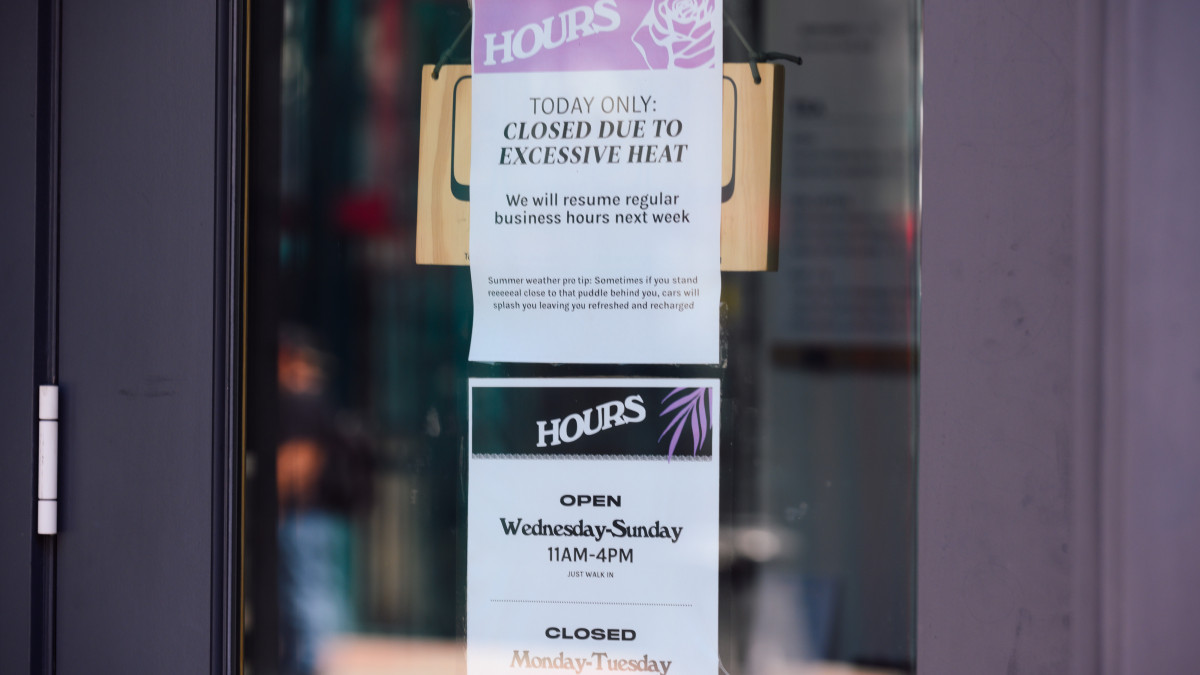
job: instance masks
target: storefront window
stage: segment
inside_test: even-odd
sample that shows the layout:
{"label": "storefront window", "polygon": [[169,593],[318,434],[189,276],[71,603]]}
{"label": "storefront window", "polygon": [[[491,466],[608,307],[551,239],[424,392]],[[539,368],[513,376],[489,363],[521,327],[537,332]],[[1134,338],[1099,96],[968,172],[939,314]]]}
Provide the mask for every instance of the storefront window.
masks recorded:
{"label": "storefront window", "polygon": [[[778,271],[723,273],[718,366],[490,364],[467,360],[473,322],[470,269],[415,263],[421,65],[436,62],[471,18],[465,2],[425,0],[287,0],[253,19],[277,26],[253,35],[251,65],[279,62],[276,129],[249,128],[251,152],[276,153],[277,161],[257,164],[253,184],[277,187],[277,194],[249,196],[279,204],[273,218],[250,223],[249,286],[270,289],[270,309],[250,303],[251,363],[273,363],[274,379],[249,384],[246,515],[245,666],[247,674],[465,673],[467,378],[701,377],[720,380],[720,479],[719,656],[723,673],[907,673],[914,664],[915,434],[920,6],[918,0],[725,0],[725,12],[756,47],[803,56],[804,66],[786,66]],[[726,62],[745,61],[742,44],[726,31]],[[466,40],[450,62],[467,61]]]}

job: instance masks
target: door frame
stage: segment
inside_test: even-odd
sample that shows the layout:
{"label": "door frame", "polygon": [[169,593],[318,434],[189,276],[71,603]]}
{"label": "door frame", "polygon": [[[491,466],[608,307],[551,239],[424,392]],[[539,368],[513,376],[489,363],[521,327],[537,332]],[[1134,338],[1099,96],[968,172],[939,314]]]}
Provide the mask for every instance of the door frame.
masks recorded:
{"label": "door frame", "polygon": [[38,277],[39,163],[39,8],[36,2],[0,3],[0,142],[0,241],[0,322],[4,327],[0,332],[0,664],[22,674],[41,667],[39,646],[34,643],[44,619],[38,588],[42,586],[40,549],[35,538],[36,384],[42,374],[37,346],[44,324],[38,312]]}
{"label": "door frame", "polygon": [[[190,1],[155,7],[125,0],[97,5],[76,0],[12,0],[0,8],[0,209],[5,215],[0,231],[0,318],[0,628],[0,670],[19,673],[126,672],[236,673],[240,654],[242,247],[243,241],[244,3]],[[35,535],[36,386],[52,383],[61,387],[59,534],[54,538]]]}

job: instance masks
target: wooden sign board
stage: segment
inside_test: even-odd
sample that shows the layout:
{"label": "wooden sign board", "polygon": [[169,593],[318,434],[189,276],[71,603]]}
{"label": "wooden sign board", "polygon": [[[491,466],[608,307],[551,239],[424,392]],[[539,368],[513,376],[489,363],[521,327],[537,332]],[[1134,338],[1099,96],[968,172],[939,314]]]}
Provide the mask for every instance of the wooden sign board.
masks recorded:
{"label": "wooden sign board", "polygon": [[[760,64],[761,83],[755,84],[748,64],[724,64],[724,96],[723,173],[721,227],[721,270],[726,271],[772,271],[777,270],[784,73],[782,65]],[[416,253],[417,264],[450,265],[469,265],[471,94],[471,71],[468,65],[444,66],[435,80],[431,64],[423,68]]]}

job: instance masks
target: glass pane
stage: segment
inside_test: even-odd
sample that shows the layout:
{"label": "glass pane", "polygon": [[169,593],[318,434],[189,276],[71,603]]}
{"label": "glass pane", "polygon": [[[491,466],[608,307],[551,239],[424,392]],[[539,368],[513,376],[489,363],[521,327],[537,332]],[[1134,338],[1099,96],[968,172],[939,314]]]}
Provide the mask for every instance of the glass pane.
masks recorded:
{"label": "glass pane", "polygon": [[[721,380],[719,656],[724,673],[911,673],[914,636],[917,149],[919,145],[919,2],[915,0],[725,0],[726,12],[755,47],[803,55],[805,65],[786,67],[779,271],[722,274],[721,363],[717,366],[600,366],[472,363],[466,360],[473,318],[469,268],[417,265],[414,254],[421,65],[436,62],[470,18],[462,0],[283,0],[252,4],[252,83],[251,157],[245,547],[245,672],[254,674],[465,673],[465,459],[468,377],[707,377]],[[745,61],[745,49],[727,30],[726,61]],[[466,62],[465,41],[450,62]]]}

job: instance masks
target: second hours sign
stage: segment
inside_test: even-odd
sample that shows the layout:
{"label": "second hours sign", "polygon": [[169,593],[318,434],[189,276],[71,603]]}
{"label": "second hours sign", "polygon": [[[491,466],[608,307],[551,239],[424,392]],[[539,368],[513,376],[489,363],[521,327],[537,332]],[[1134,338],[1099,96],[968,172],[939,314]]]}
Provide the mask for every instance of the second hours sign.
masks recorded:
{"label": "second hours sign", "polygon": [[719,381],[707,379],[658,380],[650,379],[551,380],[473,379],[469,385],[467,608],[467,659],[469,675],[513,674],[525,671],[705,673],[716,672],[718,559]]}

